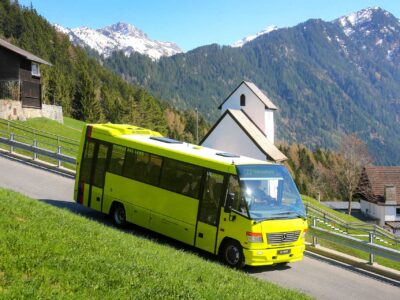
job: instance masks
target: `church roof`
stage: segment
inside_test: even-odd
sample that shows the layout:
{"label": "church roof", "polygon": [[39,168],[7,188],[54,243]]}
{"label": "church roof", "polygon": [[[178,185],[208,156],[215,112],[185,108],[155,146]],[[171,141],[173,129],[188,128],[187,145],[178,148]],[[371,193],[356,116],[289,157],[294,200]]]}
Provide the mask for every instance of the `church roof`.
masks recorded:
{"label": "church roof", "polygon": [[246,81],[242,81],[236,88],[221,104],[218,108],[219,109],[221,109],[223,104],[230,98],[233,93],[235,93],[238,88],[243,84],[245,84],[254,94],[261,102],[263,102],[267,109],[276,110],[278,109],[266,95],[257,87],[254,83]]}
{"label": "church roof", "polygon": [[238,125],[248,137],[249,137],[262,153],[264,153],[268,159],[272,161],[279,162],[287,160],[287,158],[274,144],[269,141],[265,135],[247,115],[241,110],[227,109],[213,126],[199,144],[202,144],[212,132],[218,125],[226,116],[230,116]]}

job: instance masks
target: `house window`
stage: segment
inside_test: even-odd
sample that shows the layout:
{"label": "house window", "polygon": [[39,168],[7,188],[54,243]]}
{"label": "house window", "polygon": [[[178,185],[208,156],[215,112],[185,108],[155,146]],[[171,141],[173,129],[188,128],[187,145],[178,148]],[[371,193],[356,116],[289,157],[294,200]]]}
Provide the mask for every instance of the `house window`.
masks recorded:
{"label": "house window", "polygon": [[34,76],[40,77],[40,71],[39,64],[32,62],[32,66],[31,70],[32,68],[31,74]]}
{"label": "house window", "polygon": [[396,210],[396,215],[400,216],[400,207],[397,207]]}
{"label": "house window", "polygon": [[246,98],[244,94],[243,93],[240,97],[240,106],[245,106]]}

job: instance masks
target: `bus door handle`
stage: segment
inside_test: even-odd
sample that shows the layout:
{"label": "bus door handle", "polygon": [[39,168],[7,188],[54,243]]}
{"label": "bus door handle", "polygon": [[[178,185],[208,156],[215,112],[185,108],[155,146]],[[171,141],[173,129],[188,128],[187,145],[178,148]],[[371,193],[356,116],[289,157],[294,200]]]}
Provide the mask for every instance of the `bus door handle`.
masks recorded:
{"label": "bus door handle", "polygon": [[203,238],[203,233],[198,233],[198,236],[201,238]]}
{"label": "bus door handle", "polygon": [[96,200],[99,201],[100,201],[100,197],[97,197]]}

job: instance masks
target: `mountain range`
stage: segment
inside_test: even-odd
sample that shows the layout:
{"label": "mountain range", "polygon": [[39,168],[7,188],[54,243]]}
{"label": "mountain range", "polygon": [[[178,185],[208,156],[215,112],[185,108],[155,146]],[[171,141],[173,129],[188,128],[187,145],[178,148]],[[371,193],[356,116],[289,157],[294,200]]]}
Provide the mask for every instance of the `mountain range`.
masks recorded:
{"label": "mountain range", "polygon": [[122,75],[126,80],[143,86],[159,97],[168,100],[175,106],[180,108],[197,107],[209,121],[215,121],[219,114],[217,107],[242,80],[252,81],[267,94],[280,109],[276,118],[276,127],[278,138],[293,143],[303,143],[311,147],[336,148],[344,134],[356,133],[365,141],[378,164],[400,164],[400,88],[400,24],[398,19],[388,12],[377,7],[362,10],[329,22],[318,19],[312,19],[293,27],[276,29],[243,43],[241,47],[220,46],[216,44],[199,47],[191,51],[153,61],[135,52],[128,57],[116,51],[104,61],[104,65]]}
{"label": "mountain range", "polygon": [[71,42],[75,45],[94,50],[99,54],[105,57],[109,57],[113,51],[123,51],[125,55],[129,56],[131,53],[135,52],[143,54],[155,60],[160,58],[162,56],[170,56],[182,52],[180,48],[175,43],[169,42],[163,42],[150,39],[144,32],[132,25],[127,23],[120,22],[100,29],[92,29],[87,27],[69,28],[65,28],[57,24],[54,25],[57,31],[61,32],[69,36]]}
{"label": "mountain range", "polygon": [[161,56],[158,61],[136,52],[113,51],[103,60],[103,64],[130,82],[141,85],[157,96],[170,102],[179,109],[196,107],[210,122],[215,121],[219,114],[217,107],[242,80],[253,81],[279,108],[276,118],[276,130],[278,139],[293,143],[302,143],[310,147],[335,148],[339,145],[343,134],[356,133],[366,142],[377,164],[400,164],[400,22],[394,15],[378,7],[364,9],[331,21],[312,19],[289,28],[271,27],[260,33],[243,39],[229,47],[215,44],[199,47],[190,51],[170,56]]}

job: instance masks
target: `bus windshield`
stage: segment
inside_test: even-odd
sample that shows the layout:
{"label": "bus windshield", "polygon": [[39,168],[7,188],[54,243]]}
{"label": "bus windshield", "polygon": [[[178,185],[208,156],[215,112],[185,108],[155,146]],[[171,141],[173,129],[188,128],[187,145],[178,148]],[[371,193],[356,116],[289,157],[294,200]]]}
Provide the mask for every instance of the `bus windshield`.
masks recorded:
{"label": "bus windshield", "polygon": [[299,193],[286,167],[279,165],[242,165],[237,167],[241,188],[242,198],[246,201],[250,218],[259,221],[263,220],[301,218],[306,218],[306,213]]}

